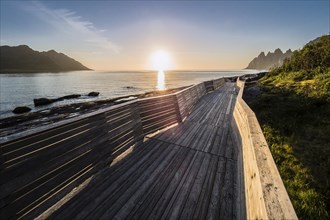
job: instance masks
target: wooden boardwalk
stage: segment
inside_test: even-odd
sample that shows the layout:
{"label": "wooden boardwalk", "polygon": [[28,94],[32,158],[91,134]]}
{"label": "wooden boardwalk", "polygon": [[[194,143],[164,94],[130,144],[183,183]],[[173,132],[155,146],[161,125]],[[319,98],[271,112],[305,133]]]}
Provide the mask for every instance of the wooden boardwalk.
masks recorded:
{"label": "wooden boardwalk", "polygon": [[235,83],[226,83],[222,88],[206,95],[197,103],[192,112],[183,123],[155,135],[150,135],[128,155],[115,164],[94,175],[88,183],[73,197],[57,210],[49,212],[50,218],[63,219],[207,219],[240,219],[240,199],[241,187],[239,181],[241,177],[238,153],[239,148],[234,140],[232,131],[230,126],[237,94]]}

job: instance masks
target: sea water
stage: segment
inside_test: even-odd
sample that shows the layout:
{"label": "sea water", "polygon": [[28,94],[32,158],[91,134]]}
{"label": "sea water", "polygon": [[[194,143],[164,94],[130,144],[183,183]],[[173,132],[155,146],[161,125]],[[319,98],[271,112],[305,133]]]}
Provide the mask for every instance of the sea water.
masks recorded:
{"label": "sea water", "polygon": [[[58,73],[40,73],[32,74],[28,73],[16,74],[0,74],[0,118],[8,117],[13,115],[12,110],[18,106],[28,106],[34,111],[41,110],[57,106],[80,102],[113,98],[123,96],[138,94],[161,89],[168,89],[191,85],[213,79],[229,76],[236,76],[257,72],[252,70],[240,70],[234,71],[167,71],[163,72],[151,71],[147,71],[143,72],[139,71],[116,71],[78,71]],[[33,99],[38,98],[56,98],[72,94],[81,94],[81,98],[59,101],[46,106],[34,107]],[[88,97],[87,94],[93,91],[100,92],[99,96],[95,98]]]}

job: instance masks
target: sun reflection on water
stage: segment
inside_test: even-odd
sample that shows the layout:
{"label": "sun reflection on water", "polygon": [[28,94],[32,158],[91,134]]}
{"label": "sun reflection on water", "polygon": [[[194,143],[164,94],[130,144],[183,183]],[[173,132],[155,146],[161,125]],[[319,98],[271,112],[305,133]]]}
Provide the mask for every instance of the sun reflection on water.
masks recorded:
{"label": "sun reflection on water", "polygon": [[163,70],[159,70],[158,72],[157,79],[157,87],[156,85],[157,90],[164,90],[166,89],[165,84],[165,74]]}

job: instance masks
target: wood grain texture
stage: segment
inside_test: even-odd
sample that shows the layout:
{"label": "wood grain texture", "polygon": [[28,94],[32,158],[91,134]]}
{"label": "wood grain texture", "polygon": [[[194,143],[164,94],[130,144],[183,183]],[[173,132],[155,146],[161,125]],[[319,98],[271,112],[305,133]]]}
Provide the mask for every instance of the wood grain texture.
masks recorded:
{"label": "wood grain texture", "polygon": [[[231,91],[235,84],[226,83],[218,82],[208,82],[209,90],[202,83],[171,95],[138,100],[80,120],[3,144],[1,150],[3,161],[0,172],[0,199],[1,219],[19,218],[34,218],[47,209],[51,218],[60,219],[78,219],[89,218],[112,219],[169,219],[191,219],[218,218],[222,216],[240,218],[234,214],[235,200],[232,196],[238,194],[235,182],[237,174],[235,167],[237,147],[234,142],[228,139],[231,131],[228,124],[231,120],[235,96]],[[72,198],[55,210],[48,210],[87,178],[91,178],[90,182]],[[179,122],[180,124],[143,141],[143,136]],[[133,149],[131,153],[113,165],[112,161],[128,149]],[[215,92],[207,93],[210,89]]]}
{"label": "wood grain texture", "polygon": [[241,192],[236,181],[241,174],[237,172],[237,145],[232,140],[230,126],[225,125],[231,121],[233,106],[228,108],[228,104],[234,105],[234,101],[230,102],[230,98],[235,99],[235,95],[231,91],[234,84],[226,84],[220,89],[206,95],[194,106],[192,112],[183,123],[151,137],[144,142],[124,160],[120,161],[115,165],[98,173],[88,187],[51,216],[56,219],[81,219],[86,218],[115,219],[236,219],[243,218],[234,210],[239,207],[234,196]]}

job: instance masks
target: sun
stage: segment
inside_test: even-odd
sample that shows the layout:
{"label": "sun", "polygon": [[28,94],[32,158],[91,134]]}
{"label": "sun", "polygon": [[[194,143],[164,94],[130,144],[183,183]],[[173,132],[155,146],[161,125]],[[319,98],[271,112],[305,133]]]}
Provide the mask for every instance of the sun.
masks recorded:
{"label": "sun", "polygon": [[153,70],[162,71],[167,70],[172,68],[172,61],[170,55],[167,51],[163,50],[158,50],[151,54],[150,61],[151,67]]}

